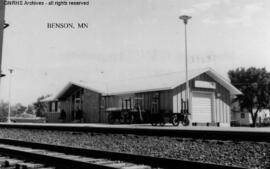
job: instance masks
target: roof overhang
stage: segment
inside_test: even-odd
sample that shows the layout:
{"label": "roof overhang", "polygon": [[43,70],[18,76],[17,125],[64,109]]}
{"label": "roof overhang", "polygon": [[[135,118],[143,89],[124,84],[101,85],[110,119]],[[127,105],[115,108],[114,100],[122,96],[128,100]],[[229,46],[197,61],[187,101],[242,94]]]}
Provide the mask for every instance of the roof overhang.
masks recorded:
{"label": "roof overhang", "polygon": [[[189,80],[191,80],[200,75],[204,73],[205,73],[215,80],[217,82],[220,84],[230,92],[230,95],[242,95],[242,92],[232,85],[228,79],[226,79],[217,73],[217,72],[210,68],[204,68],[206,69],[201,69],[201,70],[189,76]],[[174,85],[170,86],[164,86],[164,87],[141,90],[136,90],[120,92],[111,92],[113,93],[107,92],[109,93],[104,94],[104,96],[115,95],[120,95],[138,93],[152,92],[157,91],[172,90],[181,85],[185,83],[185,80],[183,80],[175,83]]]}
{"label": "roof overhang", "polygon": [[137,93],[143,93],[150,92],[161,91],[170,90],[173,88],[169,87],[165,87],[163,88],[156,88],[152,89],[138,90],[131,91],[119,92],[109,93],[103,94],[103,96],[107,96],[120,95],[132,94]]}
{"label": "roof overhang", "polygon": [[[137,88],[133,90],[127,90],[109,91],[105,84],[104,89],[97,86],[95,86],[101,90],[98,90],[91,87],[88,86],[91,84],[89,84],[70,82],[64,87],[64,89],[59,92],[54,99],[56,99],[61,100],[61,99],[66,97],[71,93],[73,89],[78,88],[78,87],[90,90],[103,95],[103,96],[122,95],[138,93],[152,92],[159,91],[170,90],[174,89],[180,85],[184,84],[186,80],[182,79],[181,79],[170,84],[162,85],[151,88],[149,86],[146,88]],[[221,85],[230,92],[231,95],[240,95],[243,93],[242,92],[232,85],[228,79],[226,79],[217,73],[217,72],[210,68],[206,68],[200,70],[193,73],[189,76],[189,80],[191,80],[204,73],[208,75],[214,80]],[[121,83],[118,84],[121,85]]]}
{"label": "roof overhang", "polygon": [[206,73],[212,78],[219,83],[230,92],[231,95],[242,95],[243,93],[233,85],[231,84],[229,80],[225,79],[224,77],[220,75],[215,71],[214,70],[209,68],[209,70],[204,73]]}

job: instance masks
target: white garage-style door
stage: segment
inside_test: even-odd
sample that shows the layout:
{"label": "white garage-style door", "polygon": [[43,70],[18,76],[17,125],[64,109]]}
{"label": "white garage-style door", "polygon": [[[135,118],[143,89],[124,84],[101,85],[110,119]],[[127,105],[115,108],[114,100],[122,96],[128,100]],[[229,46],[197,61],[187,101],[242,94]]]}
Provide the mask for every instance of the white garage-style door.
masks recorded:
{"label": "white garage-style door", "polygon": [[213,101],[213,95],[210,93],[203,93],[195,92],[193,93],[192,94],[192,121],[195,122],[203,122],[201,123],[211,122]]}

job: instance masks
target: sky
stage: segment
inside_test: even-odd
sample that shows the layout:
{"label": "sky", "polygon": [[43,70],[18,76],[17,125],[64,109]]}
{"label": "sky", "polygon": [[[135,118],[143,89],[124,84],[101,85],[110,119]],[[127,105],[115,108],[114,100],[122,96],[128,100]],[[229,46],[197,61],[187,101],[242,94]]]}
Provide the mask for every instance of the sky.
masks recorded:
{"label": "sky", "polygon": [[[70,81],[106,82],[122,80],[144,76],[153,76],[165,73],[181,71],[185,69],[184,32],[184,25],[179,16],[185,14],[192,16],[187,26],[189,69],[195,69],[210,67],[226,78],[228,71],[240,67],[265,67],[270,71],[270,1],[265,0],[130,0],[90,0],[90,6],[25,6],[7,5],[5,20],[11,25],[4,31],[3,57],[2,70],[8,75],[1,80],[0,93],[0,100],[8,100],[8,93],[10,76],[7,69],[13,68],[11,88],[11,102],[14,104],[19,102],[25,105],[33,103],[40,96],[50,94],[56,94]],[[85,29],[48,29],[46,24],[51,22],[70,23],[88,23],[89,27]]]}

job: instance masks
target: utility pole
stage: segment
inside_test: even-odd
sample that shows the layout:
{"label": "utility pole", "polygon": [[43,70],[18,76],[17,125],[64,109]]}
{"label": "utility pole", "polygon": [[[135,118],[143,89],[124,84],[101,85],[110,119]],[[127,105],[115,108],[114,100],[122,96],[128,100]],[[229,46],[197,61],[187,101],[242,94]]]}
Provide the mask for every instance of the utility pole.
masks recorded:
{"label": "utility pole", "polygon": [[11,123],[10,117],[11,113],[11,92],[12,78],[12,74],[14,70],[13,69],[9,69],[10,74],[9,81],[9,100],[8,115],[7,122],[10,123]]}
{"label": "utility pole", "polygon": [[186,82],[186,89],[185,93],[186,101],[186,108],[189,113],[189,89],[188,74],[188,62],[187,47],[187,33],[186,26],[188,22],[188,20],[192,18],[191,16],[183,15],[179,17],[179,19],[183,20],[185,27],[185,66]]}

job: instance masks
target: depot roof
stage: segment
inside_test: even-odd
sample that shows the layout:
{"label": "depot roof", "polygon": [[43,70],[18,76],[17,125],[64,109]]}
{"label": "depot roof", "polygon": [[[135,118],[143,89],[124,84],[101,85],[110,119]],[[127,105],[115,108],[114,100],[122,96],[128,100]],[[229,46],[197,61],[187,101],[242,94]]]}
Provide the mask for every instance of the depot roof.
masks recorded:
{"label": "depot roof", "polygon": [[[176,72],[174,73],[170,73],[159,75],[154,76],[131,79],[123,81],[112,82],[104,84],[99,84],[91,82],[70,82],[65,86],[63,90],[58,93],[55,98],[57,99],[62,97],[68,90],[75,86],[88,89],[96,92],[101,94],[105,96],[112,95],[117,95],[134,93],[138,93],[154,91],[171,90],[184,83],[185,83],[185,72]],[[189,80],[193,79],[201,74],[205,73],[215,80],[229,91],[231,95],[238,95],[243,93],[232,85],[229,80],[224,78],[211,68],[204,68],[206,69],[193,70],[189,71]]]}

